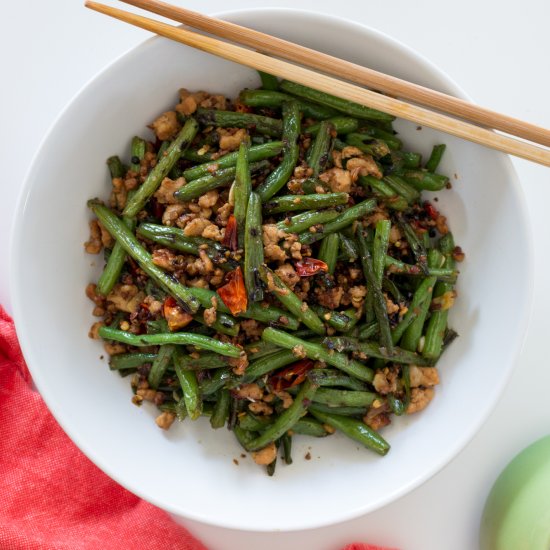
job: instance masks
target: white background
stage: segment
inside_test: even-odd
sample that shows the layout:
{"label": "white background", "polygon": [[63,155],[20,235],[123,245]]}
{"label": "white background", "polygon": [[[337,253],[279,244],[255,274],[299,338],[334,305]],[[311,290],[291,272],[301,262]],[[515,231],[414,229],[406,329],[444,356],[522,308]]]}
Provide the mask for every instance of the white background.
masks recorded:
{"label": "white background", "polygon": [[[525,345],[509,384],[496,409],[477,436],[455,460],[427,483],[398,501],[374,513],[330,528],[294,533],[260,534],[229,531],[192,523],[185,524],[213,550],[289,549],[336,550],[352,540],[397,546],[404,550],[468,550],[477,548],[477,535],[483,503],[496,477],[513,456],[531,442],[550,432],[550,405],[547,397],[550,386],[550,366],[547,360],[549,294],[546,283],[550,269],[548,246],[550,239],[548,208],[550,201],[550,170],[524,161],[514,160],[530,209],[536,257],[535,300],[531,324]],[[440,0],[393,0],[389,2],[362,0],[315,1],[315,10],[369,25],[411,46],[447,72],[477,103],[550,128],[550,31],[550,3],[546,0],[498,0],[447,2]],[[147,38],[148,34],[84,9],[80,0],[21,0],[3,4],[3,28],[0,34],[0,58],[2,79],[0,89],[0,192],[0,303],[11,312],[8,280],[10,232],[16,198],[30,162],[45,133],[67,102],[93,75],[120,54]],[[172,0],[187,7],[209,13],[231,9],[261,6],[309,8],[307,0],[283,0],[273,3],[244,0],[201,2],[197,0]],[[506,315],[506,296],[502,296],[502,315]],[[466,398],[463,415],[470,414]],[[36,273],[37,285],[43,280],[41,274]]]}

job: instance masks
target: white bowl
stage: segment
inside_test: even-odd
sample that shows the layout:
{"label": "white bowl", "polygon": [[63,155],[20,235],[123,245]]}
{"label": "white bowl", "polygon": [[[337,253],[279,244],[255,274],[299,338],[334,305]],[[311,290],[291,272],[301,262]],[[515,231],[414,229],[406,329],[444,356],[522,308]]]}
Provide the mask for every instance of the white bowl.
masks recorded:
{"label": "white bowl", "polygon": [[[408,123],[396,124],[408,147],[428,155],[433,144],[444,142],[449,146],[440,170],[452,177],[453,189],[439,194],[439,204],[466,256],[458,286],[459,298],[450,322],[460,335],[440,361],[442,381],[430,406],[420,414],[395,420],[383,433],[393,447],[384,459],[337,435],[326,439],[295,438],[292,467],[280,466],[272,479],[249,458],[240,459],[241,450],[228,430],[211,430],[207,421],[185,422],[164,433],[154,424],[154,408],[132,406],[129,381],[108,370],[100,344],[88,338],[92,306],[84,294],[85,284],[96,279],[102,262],[85,254],[82,247],[88,233],[86,199],[107,196],[109,186],[104,159],[113,154],[128,155],[130,138],[175,102],[179,87],[235,94],[242,88],[259,84],[253,71],[156,37],[122,57],[91,81],[67,107],[45,139],[28,175],[17,209],[12,252],[12,295],[17,331],[34,380],[54,416],[77,445],[101,469],[131,491],[173,514],[220,526],[257,531],[306,529],[338,522],[375,510],[417,487],[449,462],[466,444],[488,416],[509,377],[525,333],[531,299],[532,253],[524,200],[510,160],[502,154]],[[259,9],[226,14],[226,18],[464,98],[464,93],[435,66],[393,39],[357,24],[306,12],[281,9]],[[303,459],[309,450],[312,460]]]}

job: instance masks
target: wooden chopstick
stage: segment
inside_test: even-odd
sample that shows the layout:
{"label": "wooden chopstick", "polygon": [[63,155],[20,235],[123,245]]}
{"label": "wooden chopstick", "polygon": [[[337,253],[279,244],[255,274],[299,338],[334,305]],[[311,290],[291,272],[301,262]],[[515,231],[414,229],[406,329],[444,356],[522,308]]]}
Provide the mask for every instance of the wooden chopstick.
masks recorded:
{"label": "wooden chopstick", "polygon": [[450,96],[440,92],[396,78],[362,66],[313,50],[309,48],[232,23],[211,17],[158,0],[120,0],[126,3],[171,19],[222,38],[254,48],[259,52],[285,59],[335,76],[388,94],[395,97],[408,100],[475,123],[487,128],[495,129],[546,146],[550,146],[550,130],[476,105],[468,101]]}
{"label": "wooden chopstick", "polygon": [[550,151],[498,133],[401,101],[313,71],[254,51],[193,32],[95,2],[88,0],[84,4],[89,8],[168,38],[248,67],[267,72],[279,77],[294,81],[303,85],[377,109],[398,117],[442,131],[491,148],[548,166],[550,166]]}

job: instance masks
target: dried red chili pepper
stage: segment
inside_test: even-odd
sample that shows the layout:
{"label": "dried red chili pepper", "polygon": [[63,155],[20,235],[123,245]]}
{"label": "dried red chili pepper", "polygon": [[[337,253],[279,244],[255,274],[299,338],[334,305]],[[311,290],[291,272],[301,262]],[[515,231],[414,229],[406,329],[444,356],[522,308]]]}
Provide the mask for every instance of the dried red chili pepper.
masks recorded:
{"label": "dried red chili pepper", "polygon": [[437,219],[440,215],[438,211],[430,202],[427,201],[423,203],[423,205],[424,209],[428,216],[433,220],[437,220]]}
{"label": "dried red chili pepper", "polygon": [[227,274],[226,279],[227,283],[223,286],[217,289],[218,294],[223,302],[229,309],[233,315],[235,315],[247,310],[248,300],[244,280],[241,268],[237,266],[237,269]]}
{"label": "dried red chili pepper", "polygon": [[168,325],[169,331],[176,331],[188,325],[193,319],[193,317],[182,309],[177,302],[171,295],[165,299],[163,306],[163,313]]}
{"label": "dried red chili pepper", "polygon": [[224,237],[221,243],[232,251],[236,251],[238,248],[238,232],[237,221],[234,215],[230,215],[227,224],[225,231]]}
{"label": "dried red chili pepper", "polygon": [[303,382],[306,378],[307,374],[314,366],[314,361],[307,358],[294,363],[269,377],[269,384],[273,389],[275,391],[280,391],[297,385]]}
{"label": "dried red chili pepper", "polygon": [[320,272],[328,272],[328,265],[324,262],[320,260],[313,258],[308,257],[304,257],[302,260],[295,263],[296,273],[301,277],[305,277],[314,275]]}

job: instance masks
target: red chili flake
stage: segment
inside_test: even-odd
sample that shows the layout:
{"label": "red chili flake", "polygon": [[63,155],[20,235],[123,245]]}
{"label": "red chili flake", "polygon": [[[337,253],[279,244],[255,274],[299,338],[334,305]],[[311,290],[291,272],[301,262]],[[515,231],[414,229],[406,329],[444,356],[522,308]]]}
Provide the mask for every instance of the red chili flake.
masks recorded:
{"label": "red chili flake", "polygon": [[440,215],[438,211],[430,202],[427,201],[423,203],[423,205],[424,209],[427,214],[432,220],[437,220],[438,216]]}
{"label": "red chili flake", "polygon": [[276,391],[280,391],[297,385],[303,382],[306,378],[307,374],[314,366],[314,361],[307,358],[299,361],[277,372],[269,378],[269,385]]}
{"label": "red chili flake", "polygon": [[248,300],[241,267],[237,267],[237,269],[227,274],[226,279],[227,283],[223,286],[217,289],[218,294],[223,302],[229,309],[233,315],[235,315],[247,310]]}
{"label": "red chili flake", "polygon": [[308,257],[304,257],[302,260],[295,263],[296,273],[301,277],[306,277],[311,276],[323,271],[326,272],[328,271],[328,265],[324,262],[320,260],[314,258]]}
{"label": "red chili flake", "polygon": [[170,296],[165,299],[163,306],[163,313],[168,325],[169,331],[176,331],[188,325],[193,319],[191,315],[183,310],[172,296]]}
{"label": "red chili flake", "polygon": [[232,251],[236,251],[238,248],[238,232],[237,221],[234,215],[230,215],[226,226],[225,233],[222,244],[227,247]]}

